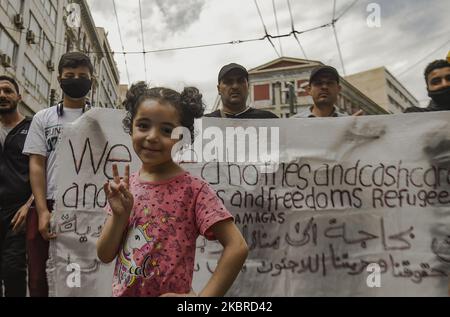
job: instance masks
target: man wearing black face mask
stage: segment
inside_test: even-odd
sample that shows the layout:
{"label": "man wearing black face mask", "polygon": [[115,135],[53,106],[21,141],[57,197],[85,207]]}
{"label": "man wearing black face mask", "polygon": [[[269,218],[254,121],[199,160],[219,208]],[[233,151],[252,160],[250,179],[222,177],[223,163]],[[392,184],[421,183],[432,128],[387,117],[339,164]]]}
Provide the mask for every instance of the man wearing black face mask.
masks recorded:
{"label": "man wearing black face mask", "polygon": [[428,65],[425,71],[425,78],[427,85],[428,94],[431,99],[429,106],[425,108],[415,107],[406,108],[405,113],[416,112],[442,111],[446,111],[450,110],[450,63],[445,60],[436,60]]}
{"label": "man wearing black face mask", "polygon": [[35,198],[35,208],[31,208],[27,220],[27,237],[28,271],[29,290],[32,297],[48,297],[48,287],[45,268],[48,257],[49,240],[56,237],[54,233],[49,232],[49,225],[55,197],[56,187],[56,155],[55,151],[61,129],[63,124],[72,122],[82,115],[86,106],[87,97],[92,85],[93,66],[88,56],[78,52],[71,52],[63,55],[60,60],[58,68],[59,73],[58,80],[64,93],[63,101],[58,105],[39,111],[33,119],[25,144],[23,153],[30,156],[30,181],[33,194]]}

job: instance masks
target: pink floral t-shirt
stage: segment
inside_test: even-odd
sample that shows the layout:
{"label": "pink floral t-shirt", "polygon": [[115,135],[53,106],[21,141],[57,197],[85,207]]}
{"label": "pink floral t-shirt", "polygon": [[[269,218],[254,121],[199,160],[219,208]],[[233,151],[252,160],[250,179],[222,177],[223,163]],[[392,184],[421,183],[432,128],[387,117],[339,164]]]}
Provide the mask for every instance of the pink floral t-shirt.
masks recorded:
{"label": "pink floral t-shirt", "polygon": [[[134,197],[134,204],[116,263],[113,280],[113,296],[159,296],[165,293],[189,293],[191,288],[194,266],[194,261],[197,239],[200,234],[211,240],[215,240],[211,227],[218,222],[232,218],[212,188],[204,181],[186,172],[169,180],[158,182],[145,182],[139,179],[138,173],[132,174],[130,178],[130,190]],[[107,210],[110,215],[111,210],[108,204]]]}

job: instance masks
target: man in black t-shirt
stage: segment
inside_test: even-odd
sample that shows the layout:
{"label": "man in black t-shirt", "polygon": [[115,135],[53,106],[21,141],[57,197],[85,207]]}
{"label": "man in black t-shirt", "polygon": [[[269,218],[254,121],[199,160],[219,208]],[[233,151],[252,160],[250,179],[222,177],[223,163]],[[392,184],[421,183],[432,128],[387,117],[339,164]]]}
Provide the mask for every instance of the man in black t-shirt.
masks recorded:
{"label": "man in black t-shirt", "polygon": [[249,92],[248,73],[244,67],[238,64],[232,63],[222,67],[218,76],[218,92],[221,97],[223,108],[206,115],[205,117],[231,118],[244,119],[262,119],[279,118],[271,112],[250,107],[246,104]]}
{"label": "man in black t-shirt", "polygon": [[0,76],[0,296],[15,297],[26,297],[26,264],[25,233],[23,229],[29,208],[32,202],[31,189],[29,181],[29,160],[27,156],[22,154],[23,147],[31,122],[31,118],[26,118],[18,112],[17,107],[21,99],[17,82],[12,78],[5,76]]}

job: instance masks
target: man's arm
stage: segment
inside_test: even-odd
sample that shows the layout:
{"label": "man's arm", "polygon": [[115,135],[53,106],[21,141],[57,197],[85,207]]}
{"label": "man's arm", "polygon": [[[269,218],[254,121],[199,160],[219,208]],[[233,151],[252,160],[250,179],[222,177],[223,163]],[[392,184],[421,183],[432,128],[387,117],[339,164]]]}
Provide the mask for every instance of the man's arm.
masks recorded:
{"label": "man's arm", "polygon": [[30,181],[33,194],[35,199],[35,203],[38,214],[39,224],[39,231],[44,239],[47,240],[55,238],[57,236],[53,233],[49,232],[51,214],[50,213],[47,206],[46,195],[47,184],[46,177],[46,164],[47,158],[43,156],[36,154],[31,154],[29,162],[30,177]]}
{"label": "man's arm", "polygon": [[11,225],[13,225],[13,232],[19,232],[23,226],[26,222],[27,215],[32,203],[34,199],[34,195],[31,195],[27,202],[17,211],[13,218],[11,222]]}

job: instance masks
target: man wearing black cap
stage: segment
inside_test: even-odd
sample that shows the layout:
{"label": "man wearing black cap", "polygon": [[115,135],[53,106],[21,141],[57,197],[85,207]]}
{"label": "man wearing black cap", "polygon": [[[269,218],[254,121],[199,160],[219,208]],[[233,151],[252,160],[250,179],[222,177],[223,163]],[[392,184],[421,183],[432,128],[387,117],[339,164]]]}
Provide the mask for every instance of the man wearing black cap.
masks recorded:
{"label": "man wearing black cap", "polygon": [[[292,117],[295,118],[328,117],[338,117],[347,116],[347,114],[338,111],[337,107],[335,105],[337,101],[338,95],[341,91],[341,87],[339,83],[340,77],[336,69],[330,66],[323,65],[325,66],[320,66],[312,70],[310,77],[309,84],[306,88],[307,92],[312,98],[314,103],[313,106],[298,114]],[[359,112],[354,115],[362,114]]]}
{"label": "man wearing black cap", "polygon": [[406,113],[415,112],[444,111],[450,111],[450,62],[446,60],[436,60],[428,65],[425,70],[424,74],[428,92],[428,94],[431,100],[427,108],[414,107],[407,108],[404,112]]}
{"label": "man wearing black cap", "polygon": [[219,117],[226,118],[249,119],[260,119],[279,118],[271,112],[252,108],[246,105],[249,91],[248,72],[244,67],[238,64],[232,63],[222,67],[218,76],[218,91],[222,101],[223,108],[206,115],[204,117]]}

